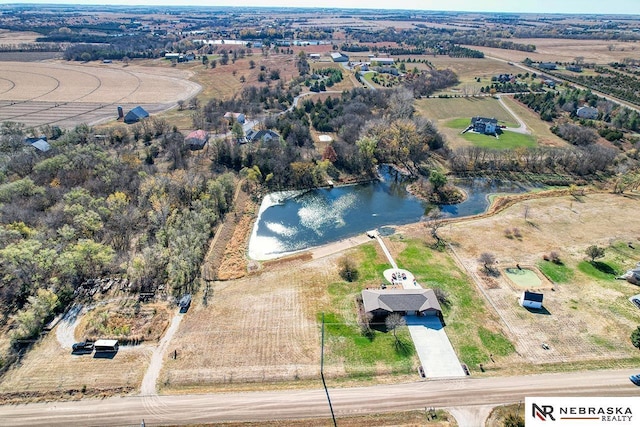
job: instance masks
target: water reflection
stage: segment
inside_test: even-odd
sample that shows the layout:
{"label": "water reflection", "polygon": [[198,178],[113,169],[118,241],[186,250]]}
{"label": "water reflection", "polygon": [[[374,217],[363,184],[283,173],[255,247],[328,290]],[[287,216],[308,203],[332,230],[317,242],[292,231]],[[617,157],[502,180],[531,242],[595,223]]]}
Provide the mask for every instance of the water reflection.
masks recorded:
{"label": "water reflection", "polygon": [[[260,208],[259,217],[255,223],[249,245],[249,256],[254,259],[267,259],[350,237],[372,229],[387,225],[400,225],[419,221],[429,208],[428,204],[407,193],[405,189],[407,183],[404,177],[391,168],[384,166],[379,169],[383,180],[370,183],[329,189],[320,189],[303,192],[285,192],[273,193],[265,197]],[[518,193],[526,191],[528,188],[513,182],[476,178],[462,181],[456,184],[466,192],[468,196],[464,202],[456,205],[440,206],[444,216],[455,217],[474,215],[485,211],[489,204],[488,195],[494,193]]]}

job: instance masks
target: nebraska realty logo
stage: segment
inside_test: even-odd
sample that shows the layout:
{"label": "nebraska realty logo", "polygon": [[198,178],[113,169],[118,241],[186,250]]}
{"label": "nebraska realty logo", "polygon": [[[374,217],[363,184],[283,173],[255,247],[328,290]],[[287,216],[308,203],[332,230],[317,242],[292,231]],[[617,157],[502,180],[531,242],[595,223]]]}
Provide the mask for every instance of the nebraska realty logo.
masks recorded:
{"label": "nebraska realty logo", "polygon": [[617,425],[631,426],[640,425],[640,397],[570,397],[526,397],[525,402],[525,423],[526,427],[545,426],[576,426]]}

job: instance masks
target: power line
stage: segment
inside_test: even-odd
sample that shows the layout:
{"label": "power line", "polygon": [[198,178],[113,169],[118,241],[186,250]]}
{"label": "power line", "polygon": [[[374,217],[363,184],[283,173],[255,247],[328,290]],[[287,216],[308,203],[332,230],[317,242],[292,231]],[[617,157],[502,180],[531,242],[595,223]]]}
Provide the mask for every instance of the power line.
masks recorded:
{"label": "power line", "polygon": [[322,314],[321,343],[321,370],[320,370],[322,382],[324,387],[332,417],[334,427],[337,427],[337,424],[329,394],[326,384],[324,373],[324,311]]}

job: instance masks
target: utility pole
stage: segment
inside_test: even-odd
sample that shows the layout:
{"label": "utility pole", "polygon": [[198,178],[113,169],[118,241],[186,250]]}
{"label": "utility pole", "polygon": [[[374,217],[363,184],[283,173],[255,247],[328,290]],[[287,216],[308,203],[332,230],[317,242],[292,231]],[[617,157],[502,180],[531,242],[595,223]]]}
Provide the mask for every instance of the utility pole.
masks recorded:
{"label": "utility pole", "polygon": [[334,426],[337,427],[336,419],[334,413],[332,405],[326,383],[324,375],[324,311],[322,314],[321,343],[321,377],[323,385],[327,398]]}

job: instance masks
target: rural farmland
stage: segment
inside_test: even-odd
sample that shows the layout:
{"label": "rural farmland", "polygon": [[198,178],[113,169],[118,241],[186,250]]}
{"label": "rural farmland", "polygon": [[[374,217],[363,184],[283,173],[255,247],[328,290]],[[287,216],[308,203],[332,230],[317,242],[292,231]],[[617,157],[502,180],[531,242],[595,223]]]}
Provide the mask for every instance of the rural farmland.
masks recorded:
{"label": "rural farmland", "polygon": [[118,425],[305,425],[347,425],[459,427],[522,427],[523,399],[531,394],[637,396],[636,371],[640,363],[640,227],[636,218],[640,201],[640,6],[629,4],[621,15],[565,11],[562,2],[538,12],[473,12],[275,7],[57,5],[0,5],[0,424],[27,426],[81,424]]}
{"label": "rural farmland", "polygon": [[73,65],[56,61],[30,63],[26,71],[24,63],[8,62],[0,62],[0,121],[19,121],[27,126],[56,125],[62,127],[71,127],[81,123],[94,124],[111,120],[117,117],[116,106],[122,106],[126,111],[140,104],[149,112],[155,113],[175,107],[178,100],[187,100],[200,92],[200,86],[190,81],[188,72],[167,68],[157,67],[125,66],[121,63]]}

